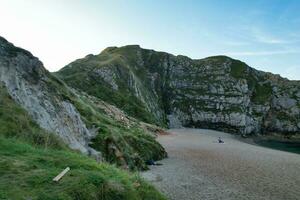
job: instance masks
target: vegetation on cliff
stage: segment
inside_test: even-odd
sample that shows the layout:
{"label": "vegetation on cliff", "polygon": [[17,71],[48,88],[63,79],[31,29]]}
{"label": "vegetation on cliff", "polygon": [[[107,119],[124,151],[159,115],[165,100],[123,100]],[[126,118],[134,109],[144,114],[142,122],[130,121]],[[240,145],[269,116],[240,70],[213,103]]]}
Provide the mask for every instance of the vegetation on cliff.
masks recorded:
{"label": "vegetation on cliff", "polygon": [[[145,163],[150,160],[160,160],[168,156],[164,149],[155,139],[154,133],[147,130],[147,128],[143,128],[139,121],[132,118],[130,118],[118,109],[96,98],[83,93],[78,93],[77,99],[76,97],[72,101],[80,113],[83,119],[89,128],[95,128],[97,131],[96,137],[91,142],[90,146],[101,152],[105,160],[113,164],[114,163],[124,168],[128,168],[132,170],[142,170],[149,169]],[[108,116],[108,111],[104,108],[112,110],[111,116]]]}
{"label": "vegetation on cliff", "polygon": [[[23,108],[16,104],[6,91],[2,84],[0,90],[0,177],[0,199],[28,199],[59,200],[76,199],[80,200],[99,199],[115,200],[118,199],[138,200],[143,199],[166,199],[136,174],[123,171],[111,165],[103,163],[98,163],[93,159],[79,153],[71,150],[64,144],[54,134],[48,133],[39,127],[31,118]],[[56,183],[51,180],[66,167],[70,167],[71,171],[63,177],[61,181]]]}
{"label": "vegetation on cliff", "polygon": [[[166,153],[160,144],[155,141],[155,135],[146,130],[153,126],[146,124],[142,124],[137,120],[130,118],[118,109],[94,97],[89,96],[71,89],[62,81],[44,69],[41,62],[25,50],[15,47],[0,36],[0,170],[0,199],[76,199],[80,200],[95,199],[166,199],[151,186],[145,182],[133,171],[147,169],[145,162],[150,159],[160,159],[165,157]],[[70,167],[71,171],[66,174],[60,182],[55,183],[51,180],[66,167]],[[97,162],[93,157],[79,153],[87,149],[86,153],[96,157],[101,162]],[[98,155],[94,150],[101,150],[103,161]],[[84,148],[74,148],[79,143]],[[118,166],[127,170],[121,170]]]}
{"label": "vegetation on cliff", "polygon": [[[62,79],[70,86],[111,103],[122,109],[129,115],[150,123],[155,123],[161,126],[177,127],[186,126],[205,128],[206,127],[225,131],[229,130],[241,134],[263,134],[274,132],[296,134],[300,132],[299,110],[300,94],[300,82],[290,81],[277,75],[256,70],[245,63],[226,56],[214,56],[202,59],[193,60],[185,56],[175,56],[171,54],[140,48],[137,44],[121,47],[111,47],[106,49],[98,55],[90,55],[69,64],[56,73]],[[287,116],[283,121],[282,116],[282,111]],[[137,106],[134,102],[139,102]]]}

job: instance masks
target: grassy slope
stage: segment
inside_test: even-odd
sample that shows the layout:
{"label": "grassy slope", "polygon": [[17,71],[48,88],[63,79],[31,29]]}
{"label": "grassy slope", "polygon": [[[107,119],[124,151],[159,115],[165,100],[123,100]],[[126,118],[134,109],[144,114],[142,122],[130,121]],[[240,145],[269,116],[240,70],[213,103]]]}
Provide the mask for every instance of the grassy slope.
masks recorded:
{"label": "grassy slope", "polygon": [[[86,199],[134,199],[165,199],[154,188],[143,181],[137,175],[128,173],[107,164],[99,164],[94,160],[78,153],[71,151],[54,136],[42,130],[33,122],[25,111],[13,101],[6,92],[5,88],[1,85],[0,90],[0,199],[40,199],[44,200],[51,199],[55,200],[62,199],[66,200],[71,199],[83,200]],[[58,183],[53,183],[51,179],[68,165],[72,170]]]}
{"label": "grassy slope", "polygon": [[[109,58],[110,64],[115,65],[116,70],[123,71],[120,73],[124,73],[122,78],[117,80],[117,84],[119,85],[118,93],[112,90],[111,86],[98,77],[91,71],[88,69],[95,67],[97,68],[106,66],[107,62],[101,62],[102,58],[100,56],[99,60],[96,58],[89,60],[84,59],[78,60],[72,64],[72,68],[68,67],[56,74],[71,86],[75,88],[86,92],[103,100],[115,105],[128,114],[136,118],[149,123],[156,123],[155,119],[152,114],[148,112],[142,102],[126,87],[128,83],[128,79],[129,75],[127,69],[122,69],[126,64],[121,58],[117,57]],[[82,80],[87,80],[83,82]]]}
{"label": "grassy slope", "polygon": [[[70,101],[77,109],[88,128],[93,129],[98,129],[96,138],[93,141],[92,147],[102,152],[103,156],[108,162],[117,164],[119,166],[133,170],[142,170],[147,169],[146,160],[159,160],[165,158],[167,155],[164,149],[155,139],[151,134],[145,132],[141,127],[137,120],[133,125],[129,126],[108,116],[98,104],[101,104],[100,100],[95,97],[92,99],[82,93],[75,95],[66,87],[64,83],[51,74],[48,74],[49,79],[47,83],[50,95],[52,93],[64,100]],[[120,151],[120,155],[116,155],[116,151]],[[115,148],[116,150],[111,149],[111,147]]]}
{"label": "grassy slope", "polygon": [[[88,127],[99,127],[98,133],[91,146],[101,151],[104,157],[107,161],[124,167],[124,164],[133,170],[137,169],[139,170],[148,169],[144,162],[151,159],[155,160],[159,160],[167,156],[165,151],[163,148],[155,139],[151,134],[145,132],[140,126],[139,121],[133,122],[129,127],[125,124],[107,116],[101,108],[101,107],[97,105],[98,98],[91,99],[87,96],[81,95],[74,103]],[[109,148],[112,144],[117,150],[121,152],[121,156],[116,155],[116,152]],[[121,163],[123,158],[125,162]]]}
{"label": "grassy slope", "polygon": [[[141,82],[140,88],[144,96],[148,95],[152,96],[151,92],[150,83],[148,83],[147,71],[161,71],[156,68],[160,63],[161,59],[168,54],[141,49],[135,46],[127,46],[120,48],[109,48],[100,54],[95,56],[88,56],[85,58],[77,60],[69,65],[65,67],[55,74],[63,80],[70,86],[77,89],[99,98],[116,106],[127,113],[127,114],[140,120],[149,123],[165,126],[166,122],[163,120],[156,119],[154,115],[149,111],[144,103],[140,99],[135,96],[135,92],[133,88],[129,87],[129,82],[131,82],[132,74],[134,74],[137,82]],[[104,67],[112,68],[110,69],[116,74],[121,76],[116,78],[116,83],[119,87],[117,91],[113,90],[109,84],[99,78],[95,70]],[[139,59],[137,51],[141,51],[141,55],[146,62],[142,65],[138,61]],[[159,85],[154,89],[158,90],[161,89],[161,85]],[[160,104],[162,104],[161,100],[159,98]],[[157,97],[152,97],[156,100]],[[153,101],[151,99],[147,101]]]}
{"label": "grassy slope", "polygon": [[[113,200],[122,199],[134,200],[143,199],[165,199],[154,188],[146,183],[136,175],[127,173],[107,164],[99,164],[95,161],[89,158],[79,154],[65,150],[55,150],[51,148],[47,149],[30,145],[14,138],[8,139],[0,136],[0,199],[38,199],[45,200],[50,199],[57,200],[61,199],[63,200],[74,199],[78,200],[103,199],[109,199]],[[51,180],[67,166],[71,168],[70,172],[64,176],[62,180],[57,184]]]}

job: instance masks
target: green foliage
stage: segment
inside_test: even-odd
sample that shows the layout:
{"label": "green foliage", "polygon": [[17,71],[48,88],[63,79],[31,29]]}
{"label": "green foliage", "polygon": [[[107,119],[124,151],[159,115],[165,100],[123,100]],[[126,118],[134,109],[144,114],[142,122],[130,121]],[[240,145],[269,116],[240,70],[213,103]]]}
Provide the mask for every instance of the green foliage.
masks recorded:
{"label": "green foliage", "polygon": [[148,112],[142,102],[135,96],[129,91],[125,88],[119,88],[121,89],[117,92],[116,92],[112,90],[107,86],[103,83],[101,84],[96,84],[98,85],[97,86],[86,88],[82,88],[81,90],[112,104],[115,105],[122,110],[124,110],[127,114],[140,120],[146,122],[151,123],[155,123],[155,119],[154,119],[153,115]]}
{"label": "green foliage", "polygon": [[276,112],[276,115],[279,120],[284,120],[288,121],[291,120],[291,116],[287,115],[289,114],[283,111],[279,112]]}
{"label": "green foliage", "polygon": [[244,63],[240,61],[237,60],[233,60],[231,66],[231,76],[238,79],[243,79],[247,80],[247,83],[250,90],[253,91],[252,101],[255,103],[263,104],[269,101],[272,94],[272,88],[270,84],[268,83],[260,84],[259,81],[264,81],[266,77],[261,77],[261,80],[258,80],[257,78],[253,73],[250,67],[249,67]]}
{"label": "green foliage", "polygon": [[[162,195],[157,192],[154,188],[146,183],[138,176],[134,174],[129,174],[116,168],[104,163],[100,164],[94,160],[80,154],[64,150],[44,149],[39,147],[35,147],[16,139],[8,139],[0,136],[0,199],[9,199],[56,200],[89,200],[93,199],[98,200],[136,200],[145,199],[161,200],[165,199]],[[53,182],[52,179],[66,167],[72,168],[58,183]]]}
{"label": "green foliage", "polygon": [[[152,117],[141,104],[139,100],[124,88],[120,87],[120,93],[114,92],[105,85],[105,83],[100,84],[96,79],[82,84],[81,78],[72,76],[71,82],[75,81],[78,87],[84,87],[84,91],[88,93],[92,93],[95,97],[93,101],[82,94],[75,95],[70,92],[64,84],[53,75],[48,78],[48,88],[50,88],[50,92],[54,93],[58,96],[73,103],[81,115],[81,117],[85,123],[89,128],[99,128],[98,134],[94,140],[92,146],[102,152],[105,159],[109,162],[124,167],[124,165],[128,166],[131,170],[136,170],[147,169],[145,162],[150,159],[157,160],[166,157],[165,149],[152,137],[139,128],[137,124],[135,128],[127,128],[127,125],[121,123],[110,117],[97,105],[100,101],[97,97],[106,100],[111,103],[116,102],[122,109],[127,110],[134,115],[139,116],[140,119],[145,119],[142,121],[154,122]],[[122,157],[117,157],[115,152],[107,147],[114,145],[122,155]],[[135,145],[138,143],[145,144],[143,145]]]}
{"label": "green foliage", "polygon": [[253,96],[252,97],[253,102],[263,104],[269,101],[272,94],[272,86],[271,88],[270,84],[265,84],[259,85],[261,84],[256,84]]}
{"label": "green foliage", "polygon": [[30,143],[34,145],[42,146],[46,148],[48,147],[59,148],[64,148],[65,145],[57,139],[54,135],[43,130],[34,122],[31,119],[27,112],[13,101],[2,84],[0,84],[0,136],[11,137],[17,138]]}
{"label": "green foliage", "polygon": [[[93,159],[71,150],[56,137],[54,133],[49,133],[38,126],[31,118],[28,113],[11,98],[4,86],[0,83],[0,199],[63,200],[88,200],[92,199],[99,200],[138,200],[142,199],[147,200],[161,200],[166,199],[151,186],[138,176],[130,172],[123,171],[111,165],[103,163],[98,163]],[[133,169],[138,169],[145,168],[145,159],[154,158],[162,158],[158,154],[165,154],[164,150],[155,140],[155,139],[137,127],[133,129],[126,129],[125,125],[121,124],[110,117],[90,101],[86,99],[77,96],[60,80],[48,72],[38,66],[32,71],[24,74],[23,78],[33,84],[42,82],[47,84],[40,84],[54,101],[68,101],[74,104],[81,114],[83,119],[90,128],[107,127],[106,137],[117,138],[112,142],[119,147],[125,159],[126,164]],[[13,57],[21,53],[28,56],[32,56],[29,52],[15,47],[7,42],[5,39],[0,37],[0,42],[4,50],[0,53],[7,57]],[[51,180],[66,167],[70,167],[71,171],[66,174],[61,181],[55,183]],[[96,149],[107,148],[101,146],[101,140],[94,143]],[[143,146],[130,146],[129,141],[133,144],[138,143],[138,139],[142,141]],[[133,153],[138,159],[132,157]],[[120,160],[116,159],[115,164]],[[99,131],[99,135],[103,132]],[[110,157],[104,154],[105,157]]]}
{"label": "green foliage", "polygon": [[[110,85],[109,85],[101,79],[93,76],[95,75],[88,74],[84,71],[79,73],[73,74],[73,69],[63,71],[58,75],[64,79],[70,86],[94,96],[99,98],[111,104],[116,106],[127,113],[127,114],[140,120],[146,122],[151,123],[155,123],[157,122],[153,116],[150,112],[146,110],[145,105],[130,91],[126,85],[128,81],[125,75],[122,80],[118,80],[119,87],[118,91],[113,90]],[[81,80],[89,80],[84,82]]]}
{"label": "green foliage", "polygon": [[[150,54],[148,50],[143,50],[136,45],[131,45],[119,48],[107,48],[100,54],[96,56],[88,56],[82,59],[77,60],[59,71],[55,74],[65,81],[69,86],[82,91],[99,98],[121,109],[131,116],[142,121],[163,126],[166,125],[165,121],[157,119],[152,112],[149,111],[145,101],[149,102],[156,98],[151,91],[152,91],[147,73],[148,67],[150,71],[157,71],[157,69],[153,69],[166,54],[160,53]],[[118,89],[116,90],[98,75],[97,71],[103,68],[108,68],[114,75],[114,82],[118,85]],[[143,64],[138,62],[145,58],[148,61]],[[153,97],[153,99],[148,99],[148,97]],[[158,86],[159,89],[162,86]]]}
{"label": "green foliage", "polygon": [[[144,161],[153,160],[159,160],[166,157],[166,153],[162,146],[157,142],[156,142],[154,137],[150,135],[144,133],[144,131],[138,128],[123,129],[103,127],[99,131],[99,133],[93,141],[92,147],[101,151],[104,155],[106,160],[111,163],[115,163],[121,166],[125,164],[129,169],[134,170],[143,170],[148,169]],[[109,146],[112,146],[121,152],[120,158]],[[124,159],[124,161],[121,160]]]}
{"label": "green foliage", "polygon": [[244,63],[240,61],[236,60],[232,60],[231,69],[230,73],[232,77],[239,79],[237,78],[241,78],[245,77],[246,69],[247,69],[247,65]]}
{"label": "green foliage", "polygon": [[[31,119],[27,112],[14,102],[7,92],[5,87],[0,84],[0,178],[0,199],[5,199],[60,200],[83,200],[98,199],[105,200],[126,199],[130,200],[149,199],[165,199],[162,195],[136,175],[127,173],[107,164],[100,164],[91,158],[72,151],[59,141],[54,135],[43,130],[35,123]],[[77,106],[87,119],[91,121],[90,125],[100,123],[104,123],[108,126],[114,122],[106,116],[96,112],[92,107],[79,100],[76,102],[75,98],[67,94],[66,97],[77,103]],[[55,183],[51,180],[66,167],[70,167],[71,170],[59,183]],[[128,144],[122,148],[125,151],[132,147]],[[115,129],[118,130],[123,126],[114,125]],[[126,141],[121,140],[122,144],[118,142],[118,145],[126,144]],[[128,130],[127,135],[135,134]],[[108,135],[114,136],[113,132],[108,132]],[[140,132],[142,140],[144,137],[144,133]],[[139,166],[145,165],[142,160]],[[135,163],[132,163],[133,169]]]}
{"label": "green foliage", "polygon": [[285,111],[281,111],[283,110],[275,112],[274,113],[274,114],[278,119],[282,121],[286,121],[290,122],[294,124],[297,124],[298,123],[298,119],[297,116],[293,116],[292,114]]}
{"label": "green foliage", "polygon": [[[83,119],[89,127],[99,128],[97,136],[93,140],[91,145],[92,147],[101,151],[104,157],[108,162],[118,164],[116,165],[124,167],[124,165],[128,166],[130,170],[140,170],[147,169],[145,162],[146,161],[151,159],[155,160],[159,160],[167,156],[165,151],[161,145],[155,140],[155,138],[140,128],[138,123],[138,121],[136,125],[129,127],[121,122],[117,122],[112,118],[107,117],[103,110],[97,106],[97,103],[93,102],[89,99],[82,96],[80,99],[74,100],[74,104],[80,113]],[[115,150],[110,149],[111,146],[115,147],[117,151],[120,151],[121,155],[119,158]]]}
{"label": "green foliage", "polygon": [[75,98],[73,94],[74,93],[71,93],[69,89],[65,83],[55,76],[55,74],[50,74],[52,73],[47,72],[47,77],[46,81],[47,85],[47,88],[44,88],[51,94],[53,94],[53,98],[55,95],[55,97],[60,98],[60,100],[68,101],[72,103],[74,103],[72,99]]}

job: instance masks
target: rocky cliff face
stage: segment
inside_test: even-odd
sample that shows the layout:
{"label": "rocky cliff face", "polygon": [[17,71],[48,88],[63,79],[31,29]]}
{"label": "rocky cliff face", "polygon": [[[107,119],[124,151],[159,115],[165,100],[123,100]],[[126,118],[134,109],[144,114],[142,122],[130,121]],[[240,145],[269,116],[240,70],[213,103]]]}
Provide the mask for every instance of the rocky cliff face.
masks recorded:
{"label": "rocky cliff face", "polygon": [[290,81],[279,76],[253,69],[243,62],[224,56],[218,56],[197,60],[193,60],[184,56],[176,56],[166,53],[143,49],[135,45],[118,48],[112,47],[106,49],[98,55],[90,55],[82,59],[77,60],[63,68],[57,74],[71,86],[112,103],[124,110],[129,114],[145,121],[171,127],[194,127],[209,128],[245,134],[257,134],[273,132],[287,134],[300,133],[300,81]]}
{"label": "rocky cliff face", "polygon": [[[126,115],[120,110],[115,107],[96,98],[70,88],[62,81],[45,69],[40,61],[29,52],[17,47],[0,37],[0,84],[15,102],[20,105],[39,126],[50,133],[54,133],[73,149],[100,159],[100,151],[102,154],[103,158],[110,162],[119,164],[127,168],[136,169],[146,169],[145,161],[152,159],[156,160],[165,157],[166,153],[161,145],[155,141],[155,139],[149,130],[150,125],[141,124],[140,122]],[[114,79],[114,75],[107,71],[100,71],[97,74],[102,77],[104,81],[111,83]],[[112,90],[117,90],[122,86],[112,85]],[[0,135],[5,133],[0,131]]]}
{"label": "rocky cliff face", "polygon": [[273,74],[258,71],[237,60],[222,56],[218,56],[194,61],[190,65],[187,58],[185,64],[182,62],[171,70],[171,81],[170,86],[173,92],[173,100],[170,105],[171,109],[169,117],[185,126],[192,126],[218,129],[228,131],[237,132],[243,134],[272,132],[293,133],[299,132],[299,98],[296,94],[300,91],[299,82],[289,81]]}
{"label": "rocky cliff face", "polygon": [[12,98],[25,109],[36,122],[43,128],[50,132],[53,132],[60,136],[64,142],[68,144],[72,148],[80,151],[86,154],[94,152],[88,145],[88,142],[92,136],[91,132],[87,128],[81,119],[80,115],[74,106],[68,101],[64,97],[59,91],[59,87],[63,88],[66,87],[63,83],[54,77],[47,71],[44,68],[41,62],[29,52],[19,48],[14,47],[12,44],[7,42],[4,38],[0,38],[0,81],[3,82]]}

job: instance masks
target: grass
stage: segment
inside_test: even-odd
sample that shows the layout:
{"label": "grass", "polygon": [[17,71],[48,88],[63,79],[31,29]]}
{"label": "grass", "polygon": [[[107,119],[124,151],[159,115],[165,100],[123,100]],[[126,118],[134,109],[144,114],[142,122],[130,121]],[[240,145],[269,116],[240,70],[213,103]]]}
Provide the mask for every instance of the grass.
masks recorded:
{"label": "grass", "polygon": [[246,73],[247,65],[244,63],[240,61],[236,60],[232,60],[231,69],[230,73],[233,77],[238,79],[239,78],[243,78],[244,74]]}
{"label": "grass", "polygon": [[[252,101],[255,103],[262,104],[269,102],[270,98],[272,94],[272,88],[270,84],[268,83],[260,84],[251,71],[251,70],[246,64],[242,62],[237,60],[233,60],[231,65],[231,69],[230,73],[234,78],[239,79],[246,79],[249,89],[253,91]],[[265,80],[263,78],[261,81]]]}
{"label": "grass", "polygon": [[[161,200],[166,199],[150,185],[140,178],[137,174],[121,170],[112,165],[103,163],[99,164],[93,159],[71,150],[58,139],[53,133],[49,133],[43,130],[32,120],[25,110],[15,103],[9,95],[3,85],[0,85],[0,199],[11,200],[21,200],[25,199],[38,200],[88,200],[92,199],[99,200],[116,200],[120,199],[137,200],[141,199],[150,200]],[[71,171],[66,174],[60,182],[55,183],[51,180],[66,167],[70,167]],[[111,119],[103,120],[98,123],[104,122],[108,125]],[[128,136],[132,133],[128,131]],[[91,110],[88,114],[95,111]],[[73,98],[68,95],[67,98]]]}
{"label": "grass", "polygon": [[292,123],[293,124],[297,124],[298,118],[297,120],[297,116],[293,116],[292,114],[287,111],[276,111],[278,112],[274,112],[274,114],[279,120],[284,121],[288,121]]}
{"label": "grass", "polygon": [[[129,127],[126,125],[116,121],[112,118],[108,117],[95,102],[91,102],[90,98],[81,96],[78,100],[74,101],[74,104],[80,113],[83,119],[89,127],[97,127],[99,128],[97,136],[93,140],[92,147],[102,152],[103,155],[106,160],[111,163],[115,163],[120,166],[124,167],[124,165],[133,170],[142,170],[147,169],[145,162],[149,160],[159,160],[167,156],[167,155],[163,147],[157,142],[153,136],[141,129],[138,122],[137,122]],[[112,146],[122,153],[120,158],[110,147]],[[95,97],[94,100],[98,101]]]}
{"label": "grass", "polygon": [[[194,60],[181,56],[176,57],[166,53],[158,52],[139,48],[138,46],[127,46],[119,48],[109,48],[102,53],[91,58],[78,60],[58,72],[58,75],[64,79],[68,85],[113,104],[124,111],[131,116],[135,117],[139,120],[164,126],[168,125],[167,115],[172,113],[176,108],[190,116],[192,106],[196,110],[216,113],[217,112],[224,114],[250,112],[249,107],[251,104],[260,105],[270,105],[273,92],[273,87],[276,82],[281,83],[276,76],[258,71],[250,67],[246,63],[224,56],[216,56],[198,60]],[[113,143],[121,143],[136,140],[134,133],[130,133],[131,137],[124,137],[129,130],[123,129],[116,130],[108,126],[103,126],[100,138],[107,138],[111,141],[119,141]],[[222,110],[218,110],[212,106],[214,100],[195,100],[199,95],[213,97],[216,102],[222,102],[222,98],[233,97],[241,98],[245,97],[249,97],[251,102],[249,106],[243,103],[239,105],[234,105],[229,102],[225,104]],[[111,86],[95,73],[94,71],[103,67],[112,70],[114,81],[118,86],[118,90],[114,90]],[[223,86],[224,92],[217,94],[211,94],[210,85],[215,86]],[[161,119],[150,113],[154,113],[158,110],[163,113]],[[261,119],[265,114],[262,112],[253,114]],[[151,111],[148,110],[146,103],[154,105]],[[103,143],[99,142],[100,148],[105,148]],[[110,137],[105,130],[111,130]],[[128,152],[139,152],[140,148],[135,150]],[[127,157],[129,161],[135,160]],[[140,92],[135,92],[137,87]],[[135,142],[131,146],[136,147]]]}
{"label": "grass", "polygon": [[[122,80],[117,80],[119,87],[118,91],[114,91],[109,84],[108,84],[94,74],[88,73],[84,71],[73,74],[73,69],[66,69],[58,75],[69,85],[74,88],[85,92],[112,104],[123,110],[129,115],[138,119],[145,122],[152,123],[159,123],[154,117],[146,108],[144,104],[138,99],[128,87],[126,87],[128,80],[126,77],[129,78],[129,74],[125,75]],[[87,80],[83,84],[81,80]]]}
{"label": "grass", "polygon": [[[115,163],[120,166],[128,166],[129,169],[134,170],[144,170],[148,168],[145,162],[149,160],[159,160],[166,157],[166,153],[160,144],[156,142],[152,135],[146,135],[142,130],[137,128],[133,128],[129,131],[124,129],[121,131],[120,129],[112,128],[103,127],[100,132],[97,136],[93,141],[92,147],[101,151],[105,157],[106,160],[111,163]],[[109,148],[112,144],[117,150],[121,152],[122,160],[119,156],[113,149]]]}
{"label": "grass", "polygon": [[[70,86],[78,90],[80,90],[116,106],[131,116],[145,122],[159,125],[160,126],[166,126],[166,122],[165,119],[159,119],[153,114],[156,110],[149,111],[147,104],[142,99],[144,98],[146,102],[151,102],[157,100],[158,107],[161,109],[164,107],[152,91],[151,84],[148,75],[148,70],[154,72],[158,70],[152,66],[157,66],[164,57],[165,55],[161,56],[160,53],[153,53],[150,51],[140,49],[138,46],[132,45],[119,48],[109,48],[100,54],[91,58],[77,60],[68,66],[65,67],[58,72],[56,74]],[[118,90],[114,90],[111,85],[98,76],[95,70],[103,68],[104,67],[110,69],[115,75],[115,81],[118,86]],[[146,61],[142,66],[138,61],[141,59]],[[161,85],[156,85],[156,89],[160,89]],[[140,91],[136,92],[135,86]]]}
{"label": "grass", "polygon": [[[138,126],[138,121],[134,127],[128,127],[120,122],[115,120],[107,115],[97,104],[102,102],[96,96],[92,100],[79,92],[75,95],[69,91],[65,84],[52,74],[49,74],[47,82],[48,82],[48,88],[50,93],[52,93],[64,100],[71,102],[77,109],[81,115],[82,120],[84,121],[88,128],[99,128],[97,135],[93,142],[92,146],[96,149],[102,152],[104,158],[110,163],[133,170],[143,170],[147,169],[146,161],[151,159],[155,160],[159,160],[167,156],[167,155],[163,147],[156,141],[154,137],[147,133]],[[111,93],[109,89],[107,94],[104,86],[102,89],[103,85],[99,84],[99,87],[88,87],[88,83],[86,87],[92,89],[92,90],[96,88],[100,95],[104,95],[105,98],[110,98],[117,101],[116,95],[125,99],[126,95],[121,97],[116,93]],[[122,99],[125,106],[131,106],[128,110],[135,111],[144,117],[147,117],[146,111],[142,110],[143,108],[137,105],[130,99],[126,100]],[[112,146],[118,150],[113,150],[108,148]],[[121,156],[116,155],[117,151],[121,152]],[[148,155],[144,153],[148,151]],[[132,105],[128,102],[134,103]]]}
{"label": "grass", "polygon": [[271,88],[270,84],[266,84],[260,85],[259,83],[257,84],[256,84],[253,96],[252,97],[252,101],[256,103],[263,104],[267,102],[269,102],[270,99],[272,94],[272,86]]}
{"label": "grass", "polygon": [[54,134],[49,133],[38,126],[31,118],[25,110],[15,103],[13,99],[11,98],[2,84],[0,84],[0,135],[11,138],[16,138],[20,140],[24,141],[36,146],[42,146],[46,148],[50,147],[53,148],[67,148]]}
{"label": "grass", "polygon": [[[121,167],[125,167],[131,170],[143,170],[147,169],[146,161],[150,160],[160,160],[167,156],[167,155],[163,147],[156,141],[154,137],[140,128],[138,120],[135,125],[131,127],[127,127],[127,125],[115,120],[107,115],[101,107],[96,105],[101,104],[99,99],[93,96],[93,100],[80,93],[76,95],[70,92],[63,82],[62,82],[53,75],[49,74],[47,82],[48,82],[48,92],[57,98],[71,102],[76,108],[80,114],[81,118],[90,129],[97,128],[99,129],[96,137],[91,145],[96,149],[102,152],[102,154],[106,161]],[[120,152],[122,156],[118,157],[115,152],[108,148],[113,146]]]}
{"label": "grass", "polygon": [[[160,199],[166,199],[151,186],[144,181],[136,174],[126,172],[104,163],[100,164],[92,159],[77,153],[64,150],[47,149],[30,145],[14,138],[5,138],[1,135],[0,140],[0,199],[11,199],[16,200],[21,199],[44,200],[88,200],[92,199],[99,200],[121,200]],[[51,180],[66,167],[72,168],[57,184]]]}

